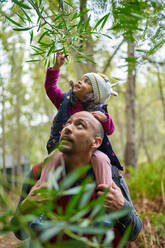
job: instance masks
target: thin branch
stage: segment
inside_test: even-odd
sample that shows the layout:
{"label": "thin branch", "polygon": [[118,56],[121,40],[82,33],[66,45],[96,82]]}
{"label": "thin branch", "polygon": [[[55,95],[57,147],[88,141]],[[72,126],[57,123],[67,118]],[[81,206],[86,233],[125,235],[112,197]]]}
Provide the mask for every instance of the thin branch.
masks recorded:
{"label": "thin branch", "polygon": [[152,63],[153,64],[157,64],[161,66],[165,65],[165,61],[156,61],[149,58],[147,58],[148,62]]}
{"label": "thin branch", "polygon": [[114,57],[121,46],[123,44],[124,40],[124,38],[119,44],[115,50],[114,51],[112,55],[108,60],[104,68],[103,73],[106,73],[106,71],[110,65],[111,62]]}
{"label": "thin branch", "polygon": [[56,29],[53,25],[48,22],[44,16],[40,13],[38,8],[29,0],[28,1],[29,3],[33,8],[36,12],[39,17],[41,17],[44,21],[46,23],[54,30],[58,33],[61,34],[58,29]]}

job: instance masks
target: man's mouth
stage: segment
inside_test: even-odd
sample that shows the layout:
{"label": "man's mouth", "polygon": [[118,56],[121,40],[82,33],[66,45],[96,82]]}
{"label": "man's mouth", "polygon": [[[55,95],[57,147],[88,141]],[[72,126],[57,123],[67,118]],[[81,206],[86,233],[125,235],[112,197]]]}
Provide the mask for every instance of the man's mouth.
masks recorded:
{"label": "man's mouth", "polygon": [[65,135],[63,136],[62,136],[60,141],[63,142],[69,142],[73,143],[73,140],[69,137]]}

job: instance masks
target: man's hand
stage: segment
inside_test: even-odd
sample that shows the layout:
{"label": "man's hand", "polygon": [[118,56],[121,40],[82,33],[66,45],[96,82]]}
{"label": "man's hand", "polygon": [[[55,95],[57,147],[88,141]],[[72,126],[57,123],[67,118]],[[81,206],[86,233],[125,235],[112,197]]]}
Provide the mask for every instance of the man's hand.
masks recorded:
{"label": "man's hand", "polygon": [[[121,209],[123,207],[124,203],[125,200],[121,191],[119,187],[112,181],[112,186],[106,196],[105,207],[107,210],[107,212],[112,212]],[[107,188],[109,188],[109,186],[105,184],[99,184],[97,187],[97,194],[98,196],[102,195]]]}
{"label": "man's hand", "polygon": [[54,65],[53,68],[55,70],[59,69],[64,63],[65,61],[66,55],[65,57],[64,52],[57,52],[56,56],[56,60]]}
{"label": "man's hand", "polygon": [[91,112],[95,118],[101,122],[102,121],[107,120],[107,118],[106,114],[105,114],[100,111],[95,111]]}
{"label": "man's hand", "polygon": [[[40,193],[36,193],[36,190],[38,190],[42,189],[47,188],[47,183],[43,182],[45,183],[40,182],[40,179],[32,188],[31,190],[25,199],[22,201],[20,209],[23,214],[25,214],[29,213],[36,208],[39,209],[40,209],[41,206],[44,201],[48,200],[48,198],[44,196]],[[42,213],[43,213],[42,209],[41,212]]]}

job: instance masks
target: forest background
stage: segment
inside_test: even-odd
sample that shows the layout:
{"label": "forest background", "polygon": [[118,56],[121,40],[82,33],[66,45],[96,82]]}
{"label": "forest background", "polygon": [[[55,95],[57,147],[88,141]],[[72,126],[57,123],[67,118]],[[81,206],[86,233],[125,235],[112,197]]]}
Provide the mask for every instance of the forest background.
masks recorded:
{"label": "forest background", "polygon": [[69,80],[78,80],[85,72],[94,71],[104,73],[110,78],[112,83],[121,82],[116,88],[119,97],[111,97],[107,103],[109,112],[115,122],[116,130],[110,139],[114,149],[124,166],[127,180],[135,206],[138,210],[144,222],[144,229],[139,241],[131,246],[144,247],[163,247],[164,243],[163,229],[165,224],[163,217],[165,202],[164,184],[165,146],[165,107],[164,90],[165,75],[164,70],[165,64],[164,47],[165,27],[165,1],[152,0],[148,1],[137,0],[117,1],[113,0],[87,1],[15,1],[1,1],[0,15],[0,54],[1,122],[0,132],[1,136],[0,142],[1,146],[2,173],[4,176],[7,166],[7,155],[12,155],[13,166],[12,173],[16,178],[21,176],[21,161],[23,155],[31,166],[43,160],[47,153],[46,146],[52,121],[56,111],[54,107],[45,94],[44,83],[46,68],[53,63],[57,51],[62,50],[69,55],[68,60],[61,72],[58,84],[62,90],[66,91],[69,87]]}

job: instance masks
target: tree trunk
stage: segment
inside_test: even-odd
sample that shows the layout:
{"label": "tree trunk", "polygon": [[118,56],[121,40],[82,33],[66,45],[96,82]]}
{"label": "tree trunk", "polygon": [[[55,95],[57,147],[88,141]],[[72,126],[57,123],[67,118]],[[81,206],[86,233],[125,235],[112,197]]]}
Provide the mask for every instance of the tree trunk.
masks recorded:
{"label": "tree trunk", "polygon": [[[21,104],[20,99],[20,90],[21,84],[20,79],[18,79],[16,89],[16,106],[17,106],[15,110],[16,111],[15,115],[16,113],[16,145],[15,143],[16,147],[16,151],[15,149],[16,153],[16,181],[17,179],[19,183],[19,181],[21,176],[22,176],[21,159],[21,132],[20,121],[21,113],[20,108]],[[19,69],[18,70],[19,72]],[[20,74],[21,76],[21,73]]]}
{"label": "tree trunk", "polygon": [[1,139],[2,145],[2,154],[3,170],[3,178],[5,181],[6,177],[6,159],[5,161],[6,153],[6,144],[5,129],[5,96],[4,83],[0,77],[1,83],[2,93],[1,97],[2,111],[1,120],[2,136],[2,141]]}
{"label": "tree trunk", "polygon": [[137,156],[136,137],[136,114],[135,105],[136,95],[135,91],[136,81],[136,68],[135,63],[131,62],[135,58],[134,55],[134,43],[130,42],[128,42],[128,58],[130,58],[129,62],[128,63],[128,76],[127,83],[126,102],[126,137],[125,156],[125,164],[127,165],[131,165],[136,168],[137,166]]}
{"label": "tree trunk", "polygon": [[165,100],[163,92],[163,89],[161,77],[158,65],[156,64],[157,71],[158,83],[160,95],[160,97],[162,105],[163,112],[164,122],[165,120]]}
{"label": "tree trunk", "polygon": [[[12,77],[11,80],[13,84],[13,88],[15,97],[15,103],[13,107],[15,121],[15,125],[13,128],[15,135],[14,134],[13,152],[14,159],[13,162],[13,172],[12,170],[14,182],[13,180],[13,186],[14,186],[18,185],[22,176],[21,157],[21,138],[22,140],[21,131],[21,126],[20,122],[21,114],[21,104],[22,106],[21,97],[21,87],[22,71],[23,71],[22,67],[23,53],[21,49],[17,50],[16,49],[14,45],[13,47],[13,53],[11,56],[12,65],[12,69],[11,73]],[[17,64],[15,61],[16,56],[17,58]]]}

